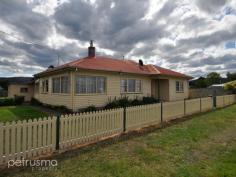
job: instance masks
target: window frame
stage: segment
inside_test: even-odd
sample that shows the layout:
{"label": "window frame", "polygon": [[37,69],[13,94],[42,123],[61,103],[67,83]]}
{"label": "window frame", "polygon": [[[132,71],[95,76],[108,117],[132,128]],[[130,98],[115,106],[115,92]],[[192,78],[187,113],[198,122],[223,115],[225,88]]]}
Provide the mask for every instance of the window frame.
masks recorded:
{"label": "window frame", "polygon": [[[175,87],[176,93],[184,93],[184,81],[177,80],[175,83]],[[178,83],[178,84],[177,85],[177,83]],[[177,88],[178,88],[178,89],[177,90]]]}
{"label": "window frame", "polygon": [[[123,94],[142,94],[143,92],[143,83],[142,79],[132,78],[121,78],[120,83],[120,93]],[[134,87],[134,91],[128,91],[130,90],[129,87],[129,80],[135,80]],[[141,82],[140,83],[140,89],[139,91],[135,90],[137,89],[137,81]],[[124,83],[126,83],[126,86],[123,86],[122,82],[125,81]],[[123,91],[122,87],[126,87],[126,89],[125,89],[126,91]]]}
{"label": "window frame", "polygon": [[[28,93],[29,91],[28,87],[21,87],[20,89],[20,93]],[[26,91],[22,91],[22,89],[26,89]]]}
{"label": "window frame", "polygon": [[[46,94],[49,93],[49,79],[43,79],[42,82],[41,92],[42,94]],[[47,89],[45,89],[46,87],[47,85]]]}
{"label": "window frame", "polygon": [[[63,75],[53,76],[51,79],[51,93],[54,95],[70,95],[71,93],[71,79],[69,74],[67,74]],[[62,92],[62,77],[67,77],[68,79],[68,84],[69,82],[68,87],[68,92],[66,93],[67,92]],[[54,92],[54,79],[58,79],[59,77],[59,92]]]}
{"label": "window frame", "polygon": [[[74,88],[74,94],[78,96],[89,95],[106,95],[107,93],[107,78],[106,76],[94,75],[86,75],[76,74],[74,80],[75,80],[74,83],[75,81]],[[77,90],[77,80],[80,76],[80,78],[85,78],[85,93],[78,93]],[[87,78],[93,78],[95,77],[96,79],[95,90],[97,90],[93,93],[94,92],[88,93],[87,82],[88,82]],[[98,80],[99,78],[103,78],[104,80],[104,92],[98,92]]]}

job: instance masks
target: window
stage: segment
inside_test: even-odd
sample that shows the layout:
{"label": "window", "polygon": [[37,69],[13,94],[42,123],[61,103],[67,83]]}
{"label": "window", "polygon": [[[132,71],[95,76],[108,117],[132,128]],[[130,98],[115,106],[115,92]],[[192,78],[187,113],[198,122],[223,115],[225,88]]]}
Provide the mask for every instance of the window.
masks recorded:
{"label": "window", "polygon": [[123,93],[127,92],[127,81],[128,80],[124,79],[122,80],[121,81],[121,92]]}
{"label": "window", "polygon": [[70,84],[69,81],[69,77],[67,76],[62,76],[61,79],[61,93],[69,93],[69,90],[70,86],[69,88]]}
{"label": "window", "polygon": [[48,89],[49,91],[48,86],[48,80],[43,80],[42,83],[42,93],[48,93]]}
{"label": "window", "polygon": [[20,92],[23,93],[27,93],[28,92],[28,88],[20,88]]}
{"label": "window", "polygon": [[136,92],[141,92],[141,80],[136,80],[135,84],[135,88]]}
{"label": "window", "polygon": [[121,82],[121,93],[139,93],[143,90],[141,88],[142,86],[141,87],[141,83],[142,85],[141,80],[129,79],[122,79]]}
{"label": "window", "polygon": [[105,77],[89,76],[77,76],[76,81],[76,93],[81,94],[88,94],[101,93],[105,93],[106,83],[106,79]]}
{"label": "window", "polygon": [[70,91],[70,84],[69,77],[67,76],[63,76],[59,77],[56,77],[52,79],[52,87],[53,87],[52,89],[53,93],[69,93]]}
{"label": "window", "polygon": [[184,90],[183,81],[176,81],[176,92],[183,92]]}
{"label": "window", "polygon": [[60,77],[56,78],[54,78],[52,79],[53,93],[60,93]]}

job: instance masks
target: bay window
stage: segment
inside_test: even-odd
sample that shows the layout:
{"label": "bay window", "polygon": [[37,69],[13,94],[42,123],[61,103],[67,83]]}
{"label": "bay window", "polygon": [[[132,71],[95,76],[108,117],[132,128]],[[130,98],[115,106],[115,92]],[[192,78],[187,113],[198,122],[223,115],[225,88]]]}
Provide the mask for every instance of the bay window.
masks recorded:
{"label": "bay window", "polygon": [[142,84],[141,80],[131,79],[122,79],[121,82],[121,93],[140,93],[142,90]]}
{"label": "bay window", "polygon": [[69,88],[70,85],[69,82],[69,77],[67,76],[62,76],[61,79],[61,93],[69,93],[70,86]]}
{"label": "bay window", "polygon": [[70,81],[68,76],[59,76],[61,77],[56,77],[52,78],[52,92],[55,93],[69,93],[70,91]]}
{"label": "bay window", "polygon": [[105,93],[106,89],[106,79],[105,77],[95,76],[77,76],[76,79],[76,93],[79,94],[90,94],[101,93],[101,94]]}
{"label": "bay window", "polygon": [[42,93],[48,93],[49,87],[48,89],[49,85],[48,79],[44,80],[42,82]]}

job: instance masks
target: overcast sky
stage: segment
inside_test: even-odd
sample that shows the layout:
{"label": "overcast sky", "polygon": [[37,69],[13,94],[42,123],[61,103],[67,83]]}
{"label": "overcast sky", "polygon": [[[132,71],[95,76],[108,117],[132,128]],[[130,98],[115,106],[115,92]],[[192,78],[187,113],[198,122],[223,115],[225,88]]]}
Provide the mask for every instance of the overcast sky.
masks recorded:
{"label": "overcast sky", "polygon": [[178,1],[168,0],[58,0],[0,0],[0,76],[30,76],[45,69],[50,65],[57,65],[57,56],[60,56],[60,64],[86,56],[90,38],[94,40],[97,51],[97,55],[104,55],[134,60],[143,59],[146,64],[154,64],[188,74],[196,77],[205,75],[209,72],[216,71],[224,74],[227,72],[236,72],[236,50],[235,46],[236,36],[236,0],[180,0]]}

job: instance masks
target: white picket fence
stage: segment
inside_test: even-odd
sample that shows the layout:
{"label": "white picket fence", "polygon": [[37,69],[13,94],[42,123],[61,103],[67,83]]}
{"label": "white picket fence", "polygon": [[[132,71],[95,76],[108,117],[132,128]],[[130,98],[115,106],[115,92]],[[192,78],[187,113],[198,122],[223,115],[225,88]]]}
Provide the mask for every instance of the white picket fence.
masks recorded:
{"label": "white picket fence", "polygon": [[126,108],[126,128],[127,130],[131,130],[154,124],[157,124],[161,122],[161,104],[153,104],[151,105],[146,105],[130,107]]}
{"label": "white picket fence", "polygon": [[28,159],[39,156],[45,154],[53,152],[55,148],[56,139],[55,138],[55,129],[56,117],[51,117],[47,118],[30,120],[26,121],[27,120],[20,121],[14,122],[16,121],[10,122],[12,123],[7,122],[4,124],[0,122],[0,164],[6,163],[10,160],[23,159],[21,158]]}
{"label": "white picket fence", "polygon": [[60,120],[61,125],[60,130],[60,149],[67,149],[74,145],[82,144],[87,143],[93,141],[97,141],[102,138],[105,137],[115,134],[120,133],[123,131],[123,109],[114,109],[110,110],[107,110],[94,112],[90,113],[76,114],[62,116]]}
{"label": "white picket fence", "polygon": [[[60,150],[68,150],[76,145],[81,145],[93,142],[99,141],[104,138],[127,131],[136,129],[151,125],[158,124],[162,122],[201,112],[209,111],[213,109],[213,100],[210,96],[206,98],[196,99],[160,103],[156,104],[128,107],[125,109],[116,109],[99,111],[79,114],[72,114],[61,116],[60,120],[59,133],[60,131],[59,140],[60,144],[59,145]],[[5,164],[10,160],[14,160],[23,158],[28,159],[55,152],[57,132],[56,130],[57,126],[57,117],[50,117],[48,118],[44,118],[34,119],[34,120],[0,123],[0,165]],[[236,95],[216,96],[216,107],[219,108],[227,106],[236,102]]]}

